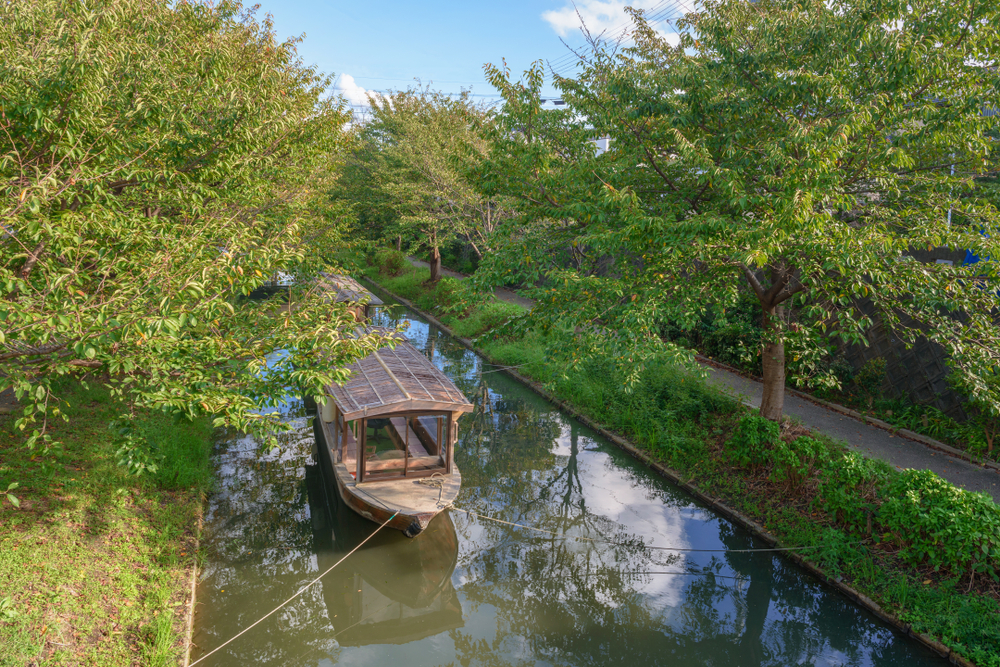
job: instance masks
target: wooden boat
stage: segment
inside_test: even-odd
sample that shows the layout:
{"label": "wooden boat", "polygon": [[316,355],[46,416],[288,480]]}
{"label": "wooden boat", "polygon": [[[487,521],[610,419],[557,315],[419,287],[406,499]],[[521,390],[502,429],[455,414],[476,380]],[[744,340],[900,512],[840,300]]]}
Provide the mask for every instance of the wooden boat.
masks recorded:
{"label": "wooden boat", "polygon": [[346,303],[357,321],[365,322],[374,315],[377,308],[384,306],[383,302],[359,283],[353,277],[336,274],[321,273],[317,282],[318,287],[327,294],[327,300],[339,303]]}
{"label": "wooden boat", "polygon": [[457,387],[425,356],[401,336],[393,347],[384,347],[350,366],[352,377],[346,384],[328,386],[326,399],[320,410],[317,427],[324,453],[343,503],[365,518],[380,524],[395,516],[388,525],[412,538],[423,531],[434,517],[454,500],[460,489],[461,475],[454,461],[454,447],[457,437],[457,418],[474,408]]}

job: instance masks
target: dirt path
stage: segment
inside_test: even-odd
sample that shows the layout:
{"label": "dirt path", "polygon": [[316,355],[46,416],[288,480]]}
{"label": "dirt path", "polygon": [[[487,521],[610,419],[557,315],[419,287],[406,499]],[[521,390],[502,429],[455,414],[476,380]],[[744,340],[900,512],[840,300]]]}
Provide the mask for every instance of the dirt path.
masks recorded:
{"label": "dirt path", "polygon": [[[977,465],[924,444],[899,435],[805,399],[786,392],[784,412],[811,428],[847,443],[849,447],[869,457],[883,459],[899,469],[928,469],[957,486],[966,490],[985,492],[1000,504],[1000,470]],[[704,362],[701,363],[709,375],[708,382],[753,407],[759,407],[762,394],[762,382]],[[533,301],[520,296],[509,290],[501,289],[494,293],[498,299],[517,304],[529,309],[533,306]],[[461,279],[468,276],[448,269],[442,269],[445,275]],[[414,258],[409,258],[412,265],[427,268],[428,264]]]}

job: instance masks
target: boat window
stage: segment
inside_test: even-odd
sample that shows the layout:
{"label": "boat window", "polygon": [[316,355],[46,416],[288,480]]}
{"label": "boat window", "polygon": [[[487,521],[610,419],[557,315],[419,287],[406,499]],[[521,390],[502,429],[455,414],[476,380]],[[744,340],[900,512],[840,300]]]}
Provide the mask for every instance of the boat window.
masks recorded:
{"label": "boat window", "polygon": [[345,424],[341,417],[338,430],[341,434],[342,443],[338,453],[340,462],[344,463],[348,470],[353,474],[356,472],[358,431],[359,425],[358,420],[349,421]]}
{"label": "boat window", "polygon": [[447,469],[448,414],[412,414],[407,415],[378,417],[365,420],[364,433],[364,467],[363,480],[368,481],[382,478],[412,476],[423,476]]}
{"label": "boat window", "polygon": [[402,474],[405,469],[407,456],[405,434],[401,438],[390,418],[373,418],[366,420],[365,433],[365,474],[382,476],[390,474]]}

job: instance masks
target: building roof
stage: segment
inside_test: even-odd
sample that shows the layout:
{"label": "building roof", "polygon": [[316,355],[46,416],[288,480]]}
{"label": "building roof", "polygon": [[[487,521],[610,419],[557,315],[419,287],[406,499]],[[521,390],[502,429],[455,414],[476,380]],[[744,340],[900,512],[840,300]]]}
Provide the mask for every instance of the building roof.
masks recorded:
{"label": "building roof", "polygon": [[384,305],[382,301],[350,276],[335,274],[321,273],[318,282],[319,287],[332,295],[333,301],[338,302],[356,302],[379,306]]}
{"label": "building roof", "polygon": [[346,420],[410,411],[432,411],[469,412],[474,408],[459,389],[422,353],[400,336],[393,348],[386,346],[347,367],[353,374],[344,385],[330,385],[327,390]]}

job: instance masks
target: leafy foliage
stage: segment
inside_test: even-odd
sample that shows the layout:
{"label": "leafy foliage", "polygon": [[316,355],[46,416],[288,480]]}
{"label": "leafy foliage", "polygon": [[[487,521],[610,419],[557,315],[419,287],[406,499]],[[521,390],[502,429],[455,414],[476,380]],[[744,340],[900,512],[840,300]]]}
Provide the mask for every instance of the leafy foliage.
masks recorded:
{"label": "leafy foliage", "polygon": [[821,475],[819,489],[819,503],[843,525],[854,531],[870,532],[870,518],[877,508],[882,488],[893,473],[892,467],[883,461],[866,458],[857,452],[847,452],[841,457],[834,457]]}
{"label": "leafy foliage", "polygon": [[875,399],[881,392],[886,376],[886,360],[881,357],[875,357],[867,361],[858,372],[854,375],[853,380],[866,398],[870,410]]}
{"label": "leafy foliage", "polygon": [[747,415],[741,418],[735,429],[732,437],[727,443],[727,454],[735,465],[742,467],[751,467],[764,465],[771,462],[773,451],[780,441],[778,424],[757,415]]}
{"label": "leafy foliage", "polygon": [[[972,1],[907,3],[858,0],[823,2],[711,0],[679,22],[680,44],[670,44],[635,12],[634,47],[618,51],[596,42],[579,78],[554,80],[568,106],[555,112],[541,109],[542,67],[536,66],[515,82],[506,68],[487,66],[487,76],[506,98],[490,138],[495,148],[477,171],[486,192],[516,197],[522,216],[500,227],[495,255],[484,259],[475,278],[483,288],[511,282],[544,283],[532,319],[536,326],[565,330],[610,329],[646,349],[667,320],[688,329],[711,307],[730,308],[747,287],[754,293],[764,329],[761,344],[765,393],[762,413],[775,420],[781,415],[786,355],[799,361],[795,379],[816,384],[830,373],[822,358],[840,342],[861,343],[875,320],[906,345],[925,335],[948,349],[954,368],[994,407],[1000,398],[983,377],[1000,353],[992,293],[979,287],[996,276],[993,263],[974,268],[921,263],[908,256],[912,248],[965,248],[998,257],[998,212],[974,179],[993,167],[991,131],[999,120],[982,113],[997,85],[996,48],[1000,6]],[[611,149],[598,156],[589,140],[609,136]]]}
{"label": "leafy foliage", "polygon": [[787,482],[790,489],[795,490],[800,488],[805,481],[813,478],[818,470],[822,469],[828,463],[830,456],[828,445],[808,436],[801,436],[789,443],[780,440],[771,457],[774,466],[772,472],[771,479],[779,482]]}
{"label": "leafy foliage", "polygon": [[932,472],[924,470],[906,470],[893,478],[885,489],[886,497],[879,511],[879,520],[902,546],[901,557],[912,563],[926,562],[938,568],[985,573],[997,580],[1000,569],[1000,510],[986,494],[966,492],[943,480]]}
{"label": "leafy foliage", "polygon": [[361,222],[375,221],[381,241],[396,237],[411,250],[421,247],[428,248],[432,283],[440,279],[442,250],[462,238],[480,257],[492,247],[491,237],[498,222],[508,215],[499,198],[485,198],[465,175],[465,169],[480,160],[487,146],[477,128],[484,113],[466,93],[455,99],[426,89],[401,91],[384,96],[371,97],[372,119],[358,129],[336,197],[349,203]]}
{"label": "leafy foliage", "polygon": [[[326,304],[311,286],[322,257],[341,242],[336,215],[323,193],[330,185],[343,141],[344,109],[325,95],[330,81],[299,61],[294,41],[277,42],[271,25],[230,0],[215,4],[104,0],[86,4],[64,0],[31,0],[0,5],[0,226],[0,390],[11,386],[27,409],[17,424],[33,447],[48,442],[49,420],[65,411],[54,384],[62,377],[89,372],[105,373],[117,394],[128,398],[124,418],[141,405],[192,418],[203,414],[246,431],[267,432],[280,426],[265,410],[292,385],[319,394],[321,386],[344,376],[340,368],[378,341],[343,337],[341,331],[352,323],[346,310]],[[242,297],[282,273],[297,278],[287,309],[245,301]],[[120,454],[134,466],[150,468],[132,454],[142,448],[131,438]]]}

